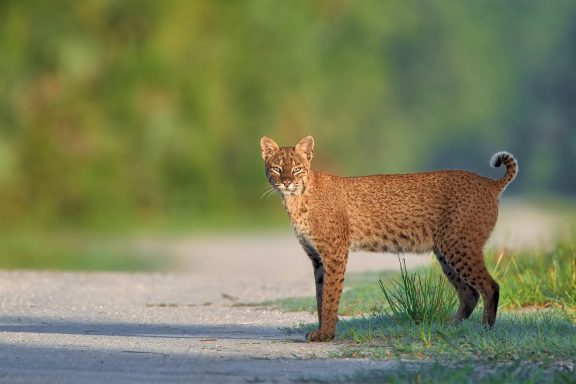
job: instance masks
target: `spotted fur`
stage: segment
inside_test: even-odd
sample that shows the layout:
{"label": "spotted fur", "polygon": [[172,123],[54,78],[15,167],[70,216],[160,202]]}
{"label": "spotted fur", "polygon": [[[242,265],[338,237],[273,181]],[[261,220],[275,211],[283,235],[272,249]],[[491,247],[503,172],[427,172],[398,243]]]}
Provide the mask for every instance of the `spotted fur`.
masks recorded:
{"label": "spotted fur", "polygon": [[410,174],[394,174],[357,177],[340,177],[329,173],[313,171],[310,166],[313,155],[314,139],[309,135],[293,147],[279,147],[271,138],[261,138],[261,148],[269,183],[279,192],[297,237],[313,264],[318,312],[319,328],[308,335],[309,341],[324,341],[332,339],[335,335],[337,312],[342,291],[347,260],[349,251],[360,250],[376,252],[434,252],[445,274],[458,293],[460,304],[454,320],[459,321],[469,317],[482,295],[484,302],[484,324],[491,328],[495,322],[499,297],[499,286],[486,269],[483,257],[483,248],[496,222],[500,194],[517,173],[517,161],[507,152],[496,153],[490,162],[492,166],[506,165],[506,173],[501,179],[493,180],[468,171],[450,170]]}

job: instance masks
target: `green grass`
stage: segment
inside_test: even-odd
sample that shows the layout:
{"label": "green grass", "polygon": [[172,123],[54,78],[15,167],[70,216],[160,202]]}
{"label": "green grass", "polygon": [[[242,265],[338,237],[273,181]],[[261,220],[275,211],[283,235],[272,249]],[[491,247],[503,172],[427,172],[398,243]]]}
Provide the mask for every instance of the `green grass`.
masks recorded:
{"label": "green grass", "polygon": [[344,321],[339,324],[338,334],[340,339],[348,342],[341,352],[342,357],[364,357],[380,359],[385,358],[434,359],[493,361],[512,361],[551,362],[564,359],[574,359],[574,347],[576,343],[576,327],[566,314],[555,309],[529,313],[504,312],[499,317],[496,326],[492,331],[481,326],[481,314],[477,313],[469,319],[457,325],[448,326],[435,323],[428,324],[424,323],[416,325],[408,320],[401,320],[384,313],[376,314],[363,318]]}
{"label": "green grass", "polygon": [[494,252],[487,257],[487,264],[493,275],[500,285],[501,289],[501,296],[500,307],[506,309],[514,309],[526,307],[553,307],[563,309],[573,313],[576,307],[576,241],[562,240],[552,250],[547,252],[539,251],[525,252],[508,254],[503,252]]}
{"label": "green grass", "polygon": [[437,361],[428,363],[418,362],[400,362],[398,366],[387,369],[374,369],[358,371],[357,373],[330,380],[309,378],[294,382],[301,383],[316,383],[320,384],[329,383],[339,384],[344,383],[351,383],[378,384],[383,383],[400,384],[411,383],[418,384],[431,383],[454,384],[488,384],[499,383],[514,384],[575,383],[574,375],[570,371],[570,366],[562,362],[552,365],[545,366],[519,362],[514,362],[501,364],[497,363],[449,363]]}

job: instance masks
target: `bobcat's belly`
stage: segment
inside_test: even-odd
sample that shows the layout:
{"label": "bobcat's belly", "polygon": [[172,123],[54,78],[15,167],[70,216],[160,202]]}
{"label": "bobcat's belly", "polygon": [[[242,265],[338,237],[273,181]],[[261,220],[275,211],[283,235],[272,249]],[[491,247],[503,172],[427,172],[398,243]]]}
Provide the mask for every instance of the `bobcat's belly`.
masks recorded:
{"label": "bobcat's belly", "polygon": [[383,252],[398,253],[410,252],[419,253],[432,251],[434,248],[434,242],[432,236],[432,230],[428,228],[423,224],[417,223],[411,223],[413,225],[388,223],[384,225],[379,223],[368,226],[364,225],[351,228],[351,251]]}
{"label": "bobcat's belly", "polygon": [[433,244],[428,242],[420,244],[407,243],[393,239],[388,241],[378,240],[365,240],[352,243],[349,251],[382,252],[380,253],[423,253],[432,251],[434,248]]}

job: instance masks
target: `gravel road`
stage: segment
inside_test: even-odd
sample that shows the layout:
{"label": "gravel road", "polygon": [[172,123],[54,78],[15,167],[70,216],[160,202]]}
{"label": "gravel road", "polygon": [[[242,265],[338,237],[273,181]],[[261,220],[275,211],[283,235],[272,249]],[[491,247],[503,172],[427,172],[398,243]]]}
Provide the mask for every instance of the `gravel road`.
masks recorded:
{"label": "gravel road", "polygon": [[[124,383],[161,382],[174,383],[305,382],[321,379],[330,382],[362,371],[389,369],[398,363],[391,361],[371,361],[359,359],[335,359],[331,357],[340,346],[338,342],[319,344],[304,343],[304,334],[291,332],[292,327],[302,322],[315,322],[315,316],[308,313],[283,313],[264,307],[241,305],[284,297],[314,295],[309,262],[290,233],[224,237],[206,236],[163,243],[156,240],[141,240],[137,245],[143,252],[155,247],[164,247],[180,260],[180,273],[158,274],[32,272],[8,271],[0,272],[0,383]],[[509,220],[499,225],[500,237],[494,237],[495,244],[531,246],[544,243],[554,229],[551,219],[541,216],[536,220],[522,216],[517,220]],[[349,272],[397,268],[397,259],[392,255],[351,255]],[[412,266],[430,262],[430,256],[408,256],[408,263]]]}

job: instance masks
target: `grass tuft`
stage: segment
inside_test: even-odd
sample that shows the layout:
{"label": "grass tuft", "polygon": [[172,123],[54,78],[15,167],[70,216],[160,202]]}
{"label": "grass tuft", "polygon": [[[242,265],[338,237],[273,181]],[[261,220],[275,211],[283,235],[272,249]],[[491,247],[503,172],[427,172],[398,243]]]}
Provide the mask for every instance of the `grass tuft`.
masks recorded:
{"label": "grass tuft", "polygon": [[387,285],[380,277],[379,282],[380,288],[388,304],[386,308],[395,316],[401,319],[407,319],[416,324],[424,323],[429,324],[434,322],[445,323],[453,313],[456,307],[457,299],[454,291],[446,279],[433,268],[426,268],[423,273],[415,272],[409,273],[406,266],[405,259],[399,257],[400,269],[400,276],[392,279]]}

